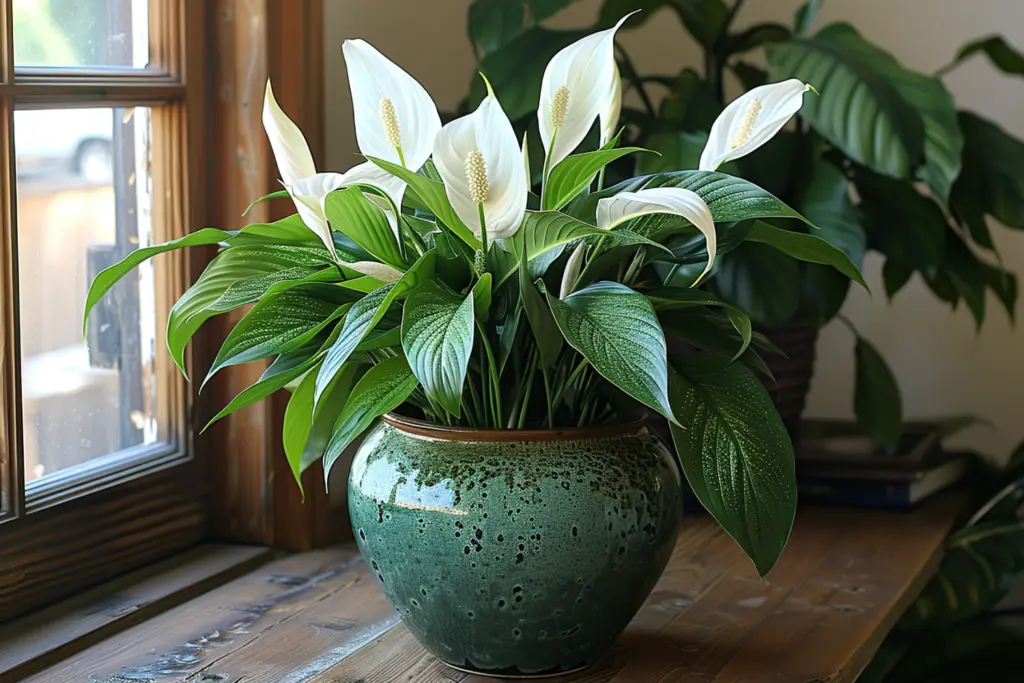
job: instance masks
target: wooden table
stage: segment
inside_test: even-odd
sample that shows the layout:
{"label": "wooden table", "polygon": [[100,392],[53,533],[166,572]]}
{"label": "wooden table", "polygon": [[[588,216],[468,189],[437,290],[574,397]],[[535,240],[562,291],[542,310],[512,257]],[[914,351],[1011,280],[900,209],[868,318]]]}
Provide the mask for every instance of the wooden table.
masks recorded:
{"label": "wooden table", "polygon": [[[731,540],[706,516],[689,516],[669,566],[653,593],[610,653],[585,672],[553,681],[634,683],[710,681],[725,682],[854,681],[893,624],[935,570],[957,506],[957,496],[945,496],[910,514],[803,507],[782,560],[763,582]],[[353,546],[281,558],[99,643],[27,679],[39,683],[162,683],[171,681],[193,683],[482,683],[493,679],[461,673],[438,662],[417,644],[387,603]]]}

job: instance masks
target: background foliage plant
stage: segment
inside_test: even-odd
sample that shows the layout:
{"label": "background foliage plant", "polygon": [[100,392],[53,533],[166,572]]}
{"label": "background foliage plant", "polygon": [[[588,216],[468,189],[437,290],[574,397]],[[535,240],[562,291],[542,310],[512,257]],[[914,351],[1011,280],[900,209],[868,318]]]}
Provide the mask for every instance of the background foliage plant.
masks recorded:
{"label": "background foliage plant", "polygon": [[[744,89],[791,78],[813,84],[821,96],[808,98],[799,115],[798,125],[777,135],[759,154],[728,162],[721,170],[750,179],[805,215],[820,230],[804,229],[843,251],[858,268],[869,250],[882,256],[885,294],[891,298],[917,273],[938,299],[954,308],[965,305],[980,328],[986,316],[987,292],[992,292],[1012,319],[1019,282],[1003,265],[989,229],[990,218],[1012,229],[1024,229],[1024,143],[976,113],[958,109],[942,79],[962,61],[982,54],[1007,75],[1024,76],[1024,57],[997,35],[968,43],[935,75],[911,71],[844,22],[816,28],[822,0],[808,0],[788,23],[763,23],[737,29],[745,0],[603,0],[597,26],[607,26],[630,11],[640,10],[622,28],[631,31],[667,11],[703,50],[702,69],[666,67],[666,73],[640,74],[625,48],[616,50],[625,90],[640,106],[624,106],[622,143],[660,152],[618,160],[607,172],[613,178],[697,167],[711,128],[727,102],[725,85],[738,82]],[[720,239],[716,276],[708,281],[707,290],[748,313],[753,321],[766,329],[796,320],[823,325],[836,317],[848,293],[849,279],[832,269],[813,262],[798,263],[752,239],[741,222]],[[541,24],[575,0],[477,0],[470,6],[467,27],[481,70],[487,72],[519,132],[536,133],[528,113],[540,87],[540,65],[550,55],[578,38],[579,30],[553,30]],[[902,411],[898,385],[881,355],[850,326],[857,338],[855,415],[878,444],[893,446],[899,437]],[[679,264],[661,268],[667,283],[691,284],[694,268]],[[482,96],[475,82],[466,103],[472,104]]]}

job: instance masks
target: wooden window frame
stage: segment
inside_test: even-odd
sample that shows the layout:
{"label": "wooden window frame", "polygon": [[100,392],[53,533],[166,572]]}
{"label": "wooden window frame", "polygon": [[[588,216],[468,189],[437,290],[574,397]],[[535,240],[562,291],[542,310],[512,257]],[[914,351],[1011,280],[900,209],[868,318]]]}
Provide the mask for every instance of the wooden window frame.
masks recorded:
{"label": "wooden window frame", "polygon": [[[287,397],[280,396],[229,416],[200,437],[194,432],[265,368],[256,363],[223,371],[200,396],[195,385],[173,384],[171,402],[177,406],[177,448],[120,462],[107,480],[65,478],[26,506],[24,477],[13,454],[22,452],[20,347],[16,334],[0,347],[0,490],[10,514],[0,516],[0,623],[80,592],[84,588],[157,561],[210,538],[297,550],[319,547],[349,536],[345,511],[332,510],[322,483],[322,471],[307,471],[305,503],[292,479],[281,445],[280,428]],[[14,97],[20,105],[153,105],[154,181],[163,197],[154,196],[154,218],[181,233],[212,225],[231,230],[249,222],[269,221],[295,211],[281,199],[259,205],[244,221],[241,216],[251,200],[277,188],[278,175],[261,123],[264,84],[271,77],[279,102],[305,132],[314,156],[323,163],[323,0],[151,0],[150,69],[91,72],[14,69],[12,32],[3,19],[12,17],[13,0],[0,0],[7,11],[0,13],[0,145],[0,199],[0,329],[15,330],[18,319],[16,174],[12,130]],[[213,247],[163,254],[161,269],[172,274],[156,292],[162,306],[167,305],[197,278],[216,251]],[[236,313],[215,317],[193,338],[187,357],[191,377],[208,367]],[[171,366],[161,345],[156,356]]]}

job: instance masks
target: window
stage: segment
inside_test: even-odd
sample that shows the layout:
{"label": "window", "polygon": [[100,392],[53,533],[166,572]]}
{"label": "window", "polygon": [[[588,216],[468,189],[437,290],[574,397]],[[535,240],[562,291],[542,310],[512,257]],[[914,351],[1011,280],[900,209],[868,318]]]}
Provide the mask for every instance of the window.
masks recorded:
{"label": "window", "polygon": [[134,249],[182,235],[199,222],[192,172],[201,173],[188,147],[206,130],[197,114],[203,99],[186,77],[186,55],[204,29],[205,3],[200,0],[0,0],[0,202],[0,493],[0,621],[195,542],[203,533],[204,517],[185,421],[191,393],[163,349],[163,322],[187,275],[186,254],[150,261],[125,280],[93,312],[83,338],[82,313],[91,277]]}

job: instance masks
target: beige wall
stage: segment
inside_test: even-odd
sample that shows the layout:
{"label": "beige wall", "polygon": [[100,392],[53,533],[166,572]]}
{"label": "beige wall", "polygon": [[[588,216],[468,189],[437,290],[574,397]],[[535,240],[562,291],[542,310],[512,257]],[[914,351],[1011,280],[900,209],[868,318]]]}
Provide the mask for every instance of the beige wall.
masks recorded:
{"label": "beige wall", "polygon": [[[994,299],[989,301],[990,317],[980,336],[966,310],[952,312],[938,304],[917,278],[890,304],[886,302],[880,278],[881,263],[871,259],[864,268],[875,295],[873,300],[860,291],[851,296],[844,311],[881,350],[894,368],[904,392],[905,409],[909,417],[971,412],[989,417],[996,429],[977,428],[959,438],[961,442],[1002,458],[1024,435],[1024,332],[1012,328]],[[354,163],[356,150],[340,43],[346,37],[364,37],[417,77],[433,95],[441,109],[452,109],[464,93],[473,71],[473,58],[465,33],[465,11],[469,0],[326,0],[327,162],[332,170],[344,170]],[[1024,9],[1017,0],[830,0],[821,14],[821,22],[848,20],[912,68],[931,72],[946,63],[960,44],[983,33],[1002,32],[1016,45],[1024,46]],[[947,81],[961,105],[994,119],[1017,136],[1024,137],[1024,80],[1002,77],[979,58],[953,74]],[[819,347],[819,362],[808,413],[814,416],[848,416],[852,414],[852,338],[839,324],[825,329]],[[671,73],[685,66],[699,66],[699,54],[668,12],[663,11],[643,29],[621,36],[642,71]],[[741,24],[771,19],[788,22],[801,0],[751,0],[741,15]],[[1024,274],[1024,235],[997,228],[996,236],[1007,266]],[[594,20],[600,1],[582,0],[555,23],[580,27]]]}

